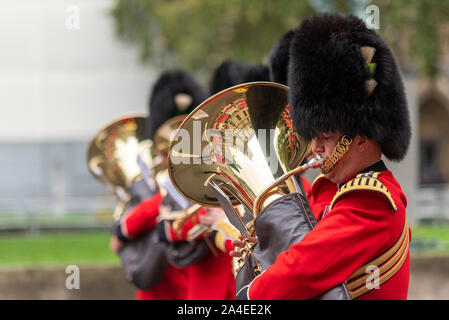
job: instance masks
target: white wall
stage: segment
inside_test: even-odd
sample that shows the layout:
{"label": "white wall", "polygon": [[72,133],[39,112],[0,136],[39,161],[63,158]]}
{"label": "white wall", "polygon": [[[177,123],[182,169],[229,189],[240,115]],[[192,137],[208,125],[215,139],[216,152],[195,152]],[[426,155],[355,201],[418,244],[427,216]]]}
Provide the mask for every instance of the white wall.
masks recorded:
{"label": "white wall", "polygon": [[[138,112],[146,112],[150,86],[156,75],[150,68],[139,64],[136,49],[123,44],[115,37],[113,19],[107,14],[113,3],[113,0],[0,0],[0,142],[89,140],[104,124],[121,115]],[[65,22],[72,22],[74,11],[69,11],[72,4],[79,10],[79,29],[68,29]]]}
{"label": "white wall", "polygon": [[[397,163],[386,161],[388,167],[393,173],[396,178],[399,182],[403,191],[407,198],[407,215],[409,224],[411,225],[415,224],[420,216],[419,208],[417,206],[418,179],[419,165],[419,148],[418,115],[418,88],[417,79],[407,77],[403,78],[409,110],[412,133],[410,144],[406,157],[401,162]],[[391,137],[393,140],[395,137]]]}

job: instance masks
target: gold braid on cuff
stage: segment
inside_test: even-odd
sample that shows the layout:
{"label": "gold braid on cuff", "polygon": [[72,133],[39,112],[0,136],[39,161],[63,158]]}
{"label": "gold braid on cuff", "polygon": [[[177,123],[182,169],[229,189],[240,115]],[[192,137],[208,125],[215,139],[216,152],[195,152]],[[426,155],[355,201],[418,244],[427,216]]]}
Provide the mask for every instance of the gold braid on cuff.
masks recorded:
{"label": "gold braid on cuff", "polygon": [[347,135],[343,135],[338,142],[328,160],[322,165],[320,169],[322,174],[325,174],[329,172],[344,155],[349,149],[350,146],[352,142],[352,138],[348,137]]}

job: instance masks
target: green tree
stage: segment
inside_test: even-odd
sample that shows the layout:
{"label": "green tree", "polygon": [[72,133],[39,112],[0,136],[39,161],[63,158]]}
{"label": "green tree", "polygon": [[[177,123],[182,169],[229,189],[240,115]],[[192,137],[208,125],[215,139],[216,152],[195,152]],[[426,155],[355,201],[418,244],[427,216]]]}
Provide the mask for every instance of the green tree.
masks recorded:
{"label": "green tree", "polygon": [[111,12],[115,22],[117,34],[121,39],[139,47],[141,61],[152,63],[162,68],[180,66],[196,74],[208,73],[225,59],[230,58],[265,63],[271,47],[276,40],[288,30],[299,25],[301,20],[318,12],[327,11],[353,13],[364,19],[368,14],[364,10],[370,3],[380,8],[380,32],[393,48],[403,68],[409,70],[415,67],[429,75],[433,76],[437,74],[440,54],[440,26],[449,21],[449,0],[379,0],[370,2],[366,0],[298,0],[294,1],[280,0],[276,1],[266,0],[117,0]]}

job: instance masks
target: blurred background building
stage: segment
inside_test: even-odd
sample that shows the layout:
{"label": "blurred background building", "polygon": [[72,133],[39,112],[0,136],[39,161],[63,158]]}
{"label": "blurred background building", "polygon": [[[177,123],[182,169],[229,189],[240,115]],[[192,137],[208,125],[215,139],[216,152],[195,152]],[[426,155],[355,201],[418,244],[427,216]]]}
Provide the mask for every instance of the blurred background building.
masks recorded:
{"label": "blurred background building", "polygon": [[25,228],[32,230],[54,225],[58,220],[63,225],[106,225],[116,202],[111,192],[92,178],[87,169],[85,159],[88,142],[106,123],[120,116],[133,113],[146,113],[150,87],[161,71],[169,67],[182,67],[193,73],[206,86],[213,69],[225,59],[230,58],[266,63],[271,45],[286,31],[296,26],[302,18],[321,11],[352,12],[366,18],[373,13],[365,9],[372,4],[379,7],[379,30],[393,47],[403,70],[413,127],[412,143],[406,160],[399,164],[391,164],[403,186],[409,201],[408,214],[412,222],[449,220],[449,102],[449,1],[423,1],[419,4],[400,0],[394,1],[337,0],[333,1],[310,0],[273,3],[267,0],[234,2],[212,1],[62,0],[0,0],[0,99],[2,114],[0,121],[0,229]]}
{"label": "blurred background building", "polygon": [[[73,1],[46,0],[38,1],[2,1],[0,3],[0,37],[2,45],[0,52],[0,98],[2,114],[0,121],[0,228],[21,227],[22,223],[35,226],[52,224],[52,217],[59,216],[59,220],[77,224],[83,222],[88,224],[96,222],[95,215],[110,211],[116,204],[116,200],[108,190],[93,179],[86,167],[86,154],[88,142],[101,127],[115,118],[132,113],[146,113],[150,85],[155,75],[150,66],[142,66],[136,58],[136,50],[118,41],[114,35],[113,22],[108,12],[113,2],[107,0],[77,1],[75,7]],[[62,219],[64,214],[78,215],[80,219]],[[80,20],[69,20],[78,13]]]}

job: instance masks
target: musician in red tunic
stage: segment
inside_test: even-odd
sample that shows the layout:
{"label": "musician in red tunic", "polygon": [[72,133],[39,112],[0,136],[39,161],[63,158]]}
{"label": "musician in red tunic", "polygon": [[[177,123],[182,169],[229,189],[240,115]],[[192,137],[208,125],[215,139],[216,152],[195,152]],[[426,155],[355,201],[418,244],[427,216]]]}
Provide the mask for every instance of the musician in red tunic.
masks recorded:
{"label": "musician in red tunic", "polygon": [[[235,296],[234,285],[234,279],[231,269],[231,257],[224,252],[211,247],[213,251],[206,255],[200,261],[185,267],[178,267],[169,263],[162,279],[156,286],[149,290],[138,290],[137,299],[151,299],[197,300],[214,299],[218,300],[231,299]],[[120,227],[120,238],[132,239],[157,227],[161,240],[173,243],[187,240],[189,232],[196,224],[207,222],[207,211],[213,211],[218,209],[200,209],[195,216],[187,220],[179,231],[174,229],[168,221],[157,221],[163,199],[162,194],[158,193],[153,198],[145,200],[138,206],[128,212],[122,219]],[[198,238],[208,240],[209,234],[205,233]]]}
{"label": "musician in red tunic", "polygon": [[304,238],[279,255],[274,263],[237,294],[237,299],[309,299],[317,297],[343,283],[351,299],[406,299],[409,285],[409,242],[411,237],[406,217],[407,200],[397,180],[381,159],[382,155],[393,161],[402,161],[407,151],[411,133],[407,104],[400,74],[395,60],[388,46],[375,31],[368,29],[363,21],[353,16],[337,14],[322,14],[307,19],[294,31],[289,45],[290,61],[288,76],[292,120],[299,134],[309,140],[314,139],[312,151],[323,158],[322,173],[313,183],[309,200],[311,209],[318,223]]}
{"label": "musician in red tunic", "polygon": [[[117,232],[117,236],[113,236],[111,240],[111,246],[115,253],[119,251],[124,242],[131,241],[145,232],[149,232],[155,228],[157,224],[157,217],[159,214],[159,208],[162,202],[163,198],[161,194],[157,193],[154,197],[144,200],[137,206],[128,212],[122,217],[120,225]],[[188,275],[186,271],[181,268],[178,268],[168,263],[163,277],[153,288],[146,290],[137,290],[136,297],[139,300],[165,300],[169,299],[177,300],[184,299],[188,284]]]}
{"label": "musician in red tunic", "polygon": [[[230,299],[235,296],[234,287],[234,281],[231,269],[231,257],[220,251],[216,252],[216,256],[209,251],[200,261],[181,267],[169,263],[162,278],[154,287],[147,290],[137,290],[137,299]],[[175,211],[180,209],[173,194],[164,196],[159,192],[151,198],[144,200],[138,205],[127,212],[122,218],[116,229],[116,234],[111,237],[111,249],[117,254],[126,241],[131,241],[144,233],[157,229],[162,241],[169,243],[181,242],[187,240],[188,231],[197,224],[201,222],[200,217],[207,214],[205,209],[200,210],[196,216],[188,220],[180,231],[174,230],[169,222],[157,221],[162,208]],[[206,98],[205,92],[191,76],[180,70],[165,72],[158,80],[154,86],[150,102],[150,116],[147,123],[148,137],[152,139],[157,129],[167,120],[177,115],[189,113]],[[170,183],[167,179],[165,182]]]}

